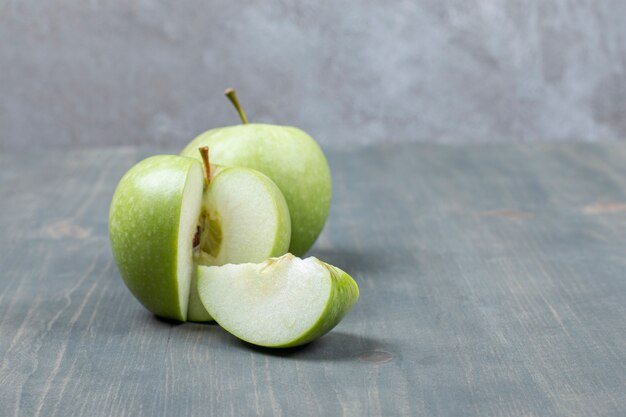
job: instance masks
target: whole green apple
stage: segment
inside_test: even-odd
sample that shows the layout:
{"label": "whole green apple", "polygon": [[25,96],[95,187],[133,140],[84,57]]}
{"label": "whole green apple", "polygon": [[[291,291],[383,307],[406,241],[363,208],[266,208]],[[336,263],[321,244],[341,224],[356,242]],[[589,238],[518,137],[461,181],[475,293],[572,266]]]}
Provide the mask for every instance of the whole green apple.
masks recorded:
{"label": "whole green apple", "polygon": [[263,173],[273,180],[281,191],[288,205],[291,217],[291,242],[289,251],[298,256],[305,254],[321,233],[329,212],[332,190],[330,170],[326,159],[320,147],[310,136],[300,129],[293,127],[264,124],[248,124],[247,119],[238,102],[232,88],[225,91],[235,106],[243,121],[242,125],[213,129],[206,132],[197,137],[182,151],[181,155],[199,158],[197,148],[204,146],[210,146],[212,162],[226,166],[240,166],[252,168]]}

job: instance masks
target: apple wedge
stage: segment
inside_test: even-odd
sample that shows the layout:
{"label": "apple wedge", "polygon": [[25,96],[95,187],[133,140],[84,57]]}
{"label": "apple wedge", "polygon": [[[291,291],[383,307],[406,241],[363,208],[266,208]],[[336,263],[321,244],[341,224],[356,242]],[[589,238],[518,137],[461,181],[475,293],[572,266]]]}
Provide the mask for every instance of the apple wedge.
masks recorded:
{"label": "apple wedge", "polygon": [[[244,259],[253,262],[285,253],[289,248],[290,220],[286,203],[277,187],[264,175],[249,169],[230,168],[209,170],[206,163],[204,172],[201,163],[191,158],[169,155],[158,155],[141,161],[127,172],[119,183],[112,200],[109,218],[109,232],[113,255],[123,280],[132,293],[148,310],[161,317],[183,321],[187,320],[204,321],[212,320],[199,301],[192,278],[195,274],[195,262],[214,264]],[[247,234],[242,234],[234,224],[252,224],[257,221],[262,223],[262,227],[249,229]]]}
{"label": "apple wedge", "polygon": [[285,221],[289,221],[290,215],[286,202],[277,186],[265,175],[251,168],[221,168],[211,181],[203,197],[203,209],[200,217],[203,224],[202,228],[208,232],[201,236],[197,253],[197,262],[206,265],[221,265],[229,263],[260,262],[278,253],[285,254],[290,242],[290,228]]}
{"label": "apple wedge", "polygon": [[225,330],[242,340],[256,345],[268,347],[292,347],[307,343],[325,334],[337,325],[358,299],[359,291],[356,282],[345,272],[313,257],[303,259],[287,254],[258,264],[247,263],[238,265],[230,264],[219,267],[198,266],[198,291],[200,299],[208,312]]}

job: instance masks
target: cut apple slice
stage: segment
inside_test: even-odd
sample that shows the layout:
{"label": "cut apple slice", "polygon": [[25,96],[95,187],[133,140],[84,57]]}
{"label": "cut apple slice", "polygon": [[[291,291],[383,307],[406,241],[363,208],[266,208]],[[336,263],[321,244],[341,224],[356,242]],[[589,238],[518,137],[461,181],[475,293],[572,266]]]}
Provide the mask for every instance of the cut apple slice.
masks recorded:
{"label": "cut apple slice", "polygon": [[204,265],[217,266],[229,263],[260,262],[268,258],[285,254],[288,250],[290,238],[290,217],[288,207],[278,187],[265,174],[246,168],[221,168],[217,175],[212,179],[203,199],[203,209],[201,221],[206,232],[201,237],[197,261]]}
{"label": "cut apple slice", "polygon": [[287,254],[281,257],[271,258],[259,264],[248,263],[237,265],[230,264],[219,267],[198,266],[198,286],[199,298],[208,312],[225,330],[237,337],[252,344],[269,347],[290,347],[305,344],[323,335],[336,326],[357,300],[359,293],[358,286],[350,276],[342,270],[311,257],[303,260]]}

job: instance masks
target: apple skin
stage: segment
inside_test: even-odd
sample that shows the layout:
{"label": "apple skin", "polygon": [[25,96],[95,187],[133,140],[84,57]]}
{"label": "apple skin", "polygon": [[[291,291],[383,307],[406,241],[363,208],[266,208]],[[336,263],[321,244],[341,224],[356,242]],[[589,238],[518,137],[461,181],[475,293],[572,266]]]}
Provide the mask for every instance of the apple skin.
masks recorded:
{"label": "apple skin", "polygon": [[332,283],[332,294],[327,303],[323,313],[318,320],[310,330],[299,338],[285,344],[270,347],[285,348],[299,346],[310,342],[317,339],[332,330],[343,318],[350,310],[359,298],[359,290],[358,286],[352,277],[344,271],[338,268],[320,261],[330,272]]}
{"label": "apple skin", "polygon": [[197,288],[197,277],[196,273],[197,269],[197,264],[195,264],[193,274],[191,278],[191,285],[189,297],[188,311],[187,316],[187,321],[200,323],[207,322],[211,322],[215,320],[212,317],[206,310],[200,300]]}
{"label": "apple skin", "polygon": [[321,148],[310,136],[300,129],[293,127],[263,124],[245,124],[209,130],[198,136],[182,151],[180,155],[200,159],[197,149],[202,146],[209,146],[212,163],[228,166],[243,166],[262,172],[275,182],[285,198],[291,215],[291,234],[290,252],[298,256],[304,255],[313,244],[323,229],[329,212],[332,190],[330,169]]}
{"label": "apple skin", "polygon": [[[112,199],[109,218],[109,232],[113,255],[123,280],[132,293],[143,306],[157,316],[182,321],[187,319],[187,302],[188,294],[179,294],[178,269],[178,244],[179,226],[185,185],[191,175],[202,178],[203,174],[201,164],[194,159],[171,155],[158,155],[143,160],[129,170],[120,181]],[[192,241],[189,241],[190,261]],[[199,191],[201,199],[201,185]]]}

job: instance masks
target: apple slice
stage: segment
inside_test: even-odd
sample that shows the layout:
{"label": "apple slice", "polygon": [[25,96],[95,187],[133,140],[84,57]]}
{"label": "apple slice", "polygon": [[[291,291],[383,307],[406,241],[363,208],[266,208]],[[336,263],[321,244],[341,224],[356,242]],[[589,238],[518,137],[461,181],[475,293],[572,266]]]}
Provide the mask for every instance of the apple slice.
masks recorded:
{"label": "apple slice", "polygon": [[203,198],[201,220],[206,231],[201,238],[198,249],[197,262],[204,265],[217,266],[229,263],[260,262],[270,257],[284,254],[289,246],[290,236],[290,215],[286,202],[277,186],[265,175],[251,168],[223,168],[212,178]]}
{"label": "apple slice", "polygon": [[237,337],[252,344],[268,347],[290,347],[305,344],[323,335],[336,326],[358,299],[359,291],[356,282],[345,272],[313,257],[303,259],[287,254],[281,257],[271,258],[259,264],[248,263],[236,265],[230,264],[219,267],[198,266],[198,288],[199,296],[208,313],[227,331]]}
{"label": "apple slice", "polygon": [[[109,230],[113,254],[123,280],[135,297],[149,310],[158,316],[178,320],[210,321],[210,317],[199,300],[193,277],[196,269],[194,262],[213,264],[235,261],[255,262],[286,253],[289,246],[290,220],[286,202],[278,189],[267,177],[250,169],[228,168],[213,170],[213,178],[206,162],[204,175],[201,163],[191,158],[168,155],[159,155],[141,161],[127,172],[121,180],[112,199],[109,221]],[[250,229],[243,233],[238,224],[248,225]]]}

